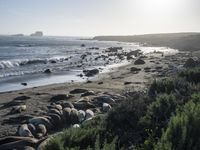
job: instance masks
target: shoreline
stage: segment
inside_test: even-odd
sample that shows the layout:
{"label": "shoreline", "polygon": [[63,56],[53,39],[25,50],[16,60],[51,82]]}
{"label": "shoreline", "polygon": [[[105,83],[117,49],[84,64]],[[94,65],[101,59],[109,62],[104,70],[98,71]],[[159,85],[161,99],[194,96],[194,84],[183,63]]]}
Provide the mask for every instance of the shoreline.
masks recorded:
{"label": "shoreline", "polygon": [[[38,74],[28,74],[14,77],[10,77],[10,79],[6,78],[1,80],[0,83],[4,84],[4,86],[0,87],[0,93],[10,92],[22,90],[35,87],[46,86],[54,84],[70,83],[72,82],[79,83],[85,82],[88,80],[95,80],[96,77],[98,77],[99,76],[90,77],[89,78],[85,76],[81,77],[80,75],[83,74],[83,68],[78,68],[73,70],[71,70],[67,72],[66,71],[57,73],[53,72],[49,74],[42,73]],[[93,69],[98,68],[100,72],[100,76],[102,76],[102,74],[105,74],[113,71],[113,69],[130,64],[132,62],[129,60],[124,59],[126,60],[121,60],[121,62],[110,64],[109,64],[102,66],[94,66],[86,68],[88,69]],[[160,52],[159,50],[157,51],[152,52],[146,53],[142,51],[144,56],[149,55],[160,54],[165,53],[165,55],[173,55],[179,53],[179,51],[174,49],[170,49],[169,52],[167,48],[163,47],[166,51]],[[24,82],[27,85],[23,85]],[[132,59],[136,59],[136,56],[135,58]]]}
{"label": "shoreline", "polygon": [[[88,69],[99,68],[100,72],[103,67],[106,71],[108,66],[114,64],[121,64],[124,60],[131,59],[138,53],[130,53],[133,51],[142,50],[140,52],[144,54],[148,53],[157,52],[169,53],[171,52],[176,54],[177,50],[164,47],[143,47],[135,43],[118,42],[96,41],[90,41],[86,40],[82,42],[75,40],[72,42],[69,40],[60,38],[59,42],[62,42],[52,49],[51,46],[51,41],[46,40],[50,45],[42,43],[48,48],[46,49],[37,46],[42,45],[41,41],[29,41],[31,45],[27,47],[26,43],[22,45],[26,47],[20,47],[20,51],[24,52],[28,57],[20,57],[17,59],[14,57],[15,51],[19,48],[14,45],[16,49],[9,58],[4,61],[0,61],[0,85],[1,83],[0,92],[11,91],[35,87],[57,83],[71,82],[71,80],[76,81],[84,81],[87,79],[84,76],[83,70]],[[40,53],[41,50],[46,54],[41,56],[35,55],[33,56],[28,54],[31,53],[36,53],[35,48]],[[65,43],[70,44],[75,44],[75,46],[68,49]],[[53,46],[58,43],[55,41],[53,41]],[[29,53],[23,50],[28,48]],[[80,47],[82,43],[84,43],[84,47]],[[44,73],[47,70],[52,73]],[[80,78],[78,75],[85,78],[85,79]],[[3,54],[6,55],[6,52],[3,51]],[[64,48],[59,46],[64,45]],[[47,56],[45,55],[49,53],[51,53]],[[57,50],[56,54],[53,53]],[[1,68],[6,68],[5,70]],[[50,51],[47,49],[50,48]]]}
{"label": "shoreline", "polygon": [[[121,62],[116,64],[112,64],[105,66],[95,66],[91,68],[101,68],[100,72],[101,73],[93,77],[85,77],[87,76],[80,77],[80,73],[81,75],[83,73],[81,69],[79,70],[71,70],[69,74],[69,72],[56,74],[55,73],[47,74],[32,75],[20,76],[16,78],[4,81],[8,86],[0,87],[0,94],[10,92],[15,92],[28,89],[40,87],[53,85],[56,84],[62,84],[79,83],[83,83],[87,81],[88,80],[95,80],[101,76],[103,76],[108,73],[112,72],[118,68],[119,67],[127,65],[131,63],[129,62],[125,61],[127,62]],[[26,83],[28,84],[24,86],[20,83]]]}

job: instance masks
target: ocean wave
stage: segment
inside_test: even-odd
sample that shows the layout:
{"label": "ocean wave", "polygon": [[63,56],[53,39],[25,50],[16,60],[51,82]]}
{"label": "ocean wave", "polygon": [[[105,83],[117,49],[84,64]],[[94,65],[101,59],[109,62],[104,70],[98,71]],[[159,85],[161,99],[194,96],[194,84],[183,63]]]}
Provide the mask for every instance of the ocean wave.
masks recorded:
{"label": "ocean wave", "polygon": [[0,78],[8,77],[13,76],[18,76],[26,74],[23,72],[14,72],[10,73],[0,74]]}
{"label": "ocean wave", "polygon": [[68,57],[51,57],[53,58],[37,59],[24,59],[10,60],[6,60],[0,61],[0,69],[10,68],[17,67],[25,65],[36,64],[40,64],[53,63],[62,62],[68,60]]}
{"label": "ocean wave", "polygon": [[17,71],[11,72],[0,74],[0,78],[8,77],[15,76],[21,76],[27,74],[34,74],[42,72],[42,70],[30,70],[32,71],[28,70],[30,71]]}

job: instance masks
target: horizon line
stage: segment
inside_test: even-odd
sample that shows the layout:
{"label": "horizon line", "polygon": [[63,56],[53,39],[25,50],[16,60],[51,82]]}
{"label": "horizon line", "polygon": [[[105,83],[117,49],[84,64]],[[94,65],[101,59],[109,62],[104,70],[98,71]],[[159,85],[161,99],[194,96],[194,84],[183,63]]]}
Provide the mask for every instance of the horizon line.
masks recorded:
{"label": "horizon line", "polygon": [[[145,35],[149,35],[164,34],[177,34],[192,33],[190,34],[194,33],[198,34],[199,33],[200,35],[200,31],[183,31],[181,32],[160,32],[154,33],[156,32],[149,33],[133,34],[110,34],[94,35],[56,35],[48,34],[41,36],[44,37],[52,37],[50,36],[55,37],[89,37],[104,36],[134,36]],[[32,34],[15,33],[13,34],[0,34],[0,36],[14,36],[18,34],[21,34],[26,37],[28,37]]]}

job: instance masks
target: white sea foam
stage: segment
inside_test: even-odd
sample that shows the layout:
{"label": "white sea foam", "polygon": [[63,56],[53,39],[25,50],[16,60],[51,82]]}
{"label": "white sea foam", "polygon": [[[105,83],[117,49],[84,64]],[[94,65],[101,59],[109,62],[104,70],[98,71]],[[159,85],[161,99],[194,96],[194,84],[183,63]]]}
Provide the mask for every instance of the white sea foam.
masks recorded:
{"label": "white sea foam", "polygon": [[51,63],[53,61],[57,62],[61,62],[66,61],[68,57],[51,57],[53,58],[37,59],[20,59],[10,60],[6,60],[0,61],[0,69],[11,68],[25,65],[36,64],[42,64]]}

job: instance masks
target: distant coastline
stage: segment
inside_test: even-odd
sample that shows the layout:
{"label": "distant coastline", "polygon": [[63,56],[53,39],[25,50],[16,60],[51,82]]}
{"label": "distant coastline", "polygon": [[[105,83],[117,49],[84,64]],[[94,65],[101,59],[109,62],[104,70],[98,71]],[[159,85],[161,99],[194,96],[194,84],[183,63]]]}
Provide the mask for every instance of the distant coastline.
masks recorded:
{"label": "distant coastline", "polygon": [[23,34],[15,34],[11,36],[17,36],[21,37],[25,35]]}
{"label": "distant coastline", "polygon": [[186,33],[172,33],[154,34],[137,35],[121,36],[96,36],[92,39],[94,40],[105,41],[111,41],[130,42],[137,42],[141,43],[145,45],[152,46],[163,46],[181,50],[188,51],[196,51],[200,50],[200,33],[190,32]]}
{"label": "distant coastline", "polygon": [[41,31],[36,31],[36,32],[31,34],[30,36],[34,36],[41,37],[43,36],[43,32]]}

